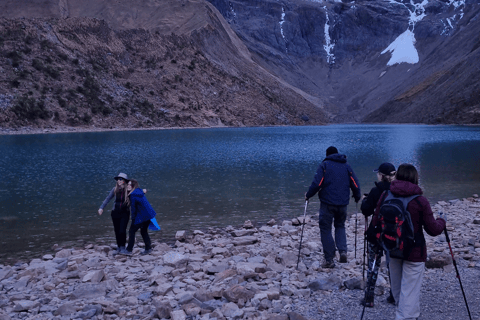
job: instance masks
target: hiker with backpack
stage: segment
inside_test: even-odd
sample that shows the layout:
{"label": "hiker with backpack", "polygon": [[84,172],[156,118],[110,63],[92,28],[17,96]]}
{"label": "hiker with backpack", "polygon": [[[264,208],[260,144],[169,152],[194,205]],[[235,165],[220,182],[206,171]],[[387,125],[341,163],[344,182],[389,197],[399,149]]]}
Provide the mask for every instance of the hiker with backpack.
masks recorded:
{"label": "hiker with backpack", "polygon": [[[375,182],[375,187],[372,188],[369,194],[364,197],[362,201],[361,208],[362,214],[366,217],[373,216],[377,204],[383,192],[390,189],[390,183],[394,180],[396,171],[395,166],[390,163],[382,163],[378,168],[372,171],[377,173],[377,182]],[[365,297],[361,302],[361,304],[369,307],[374,307],[374,291],[382,255],[383,255],[383,248],[378,245],[377,241],[374,238],[373,241],[368,241],[368,263],[367,278],[368,280],[365,287]],[[390,295],[387,299],[387,302],[394,303],[392,292],[390,290]],[[368,229],[371,230],[374,228],[373,219]],[[372,266],[377,254],[377,258],[374,269]]]}
{"label": "hiker with backpack", "polygon": [[[319,166],[309,189],[305,196],[305,201],[314,196],[317,192],[321,203],[319,213],[319,224],[325,261],[322,265],[322,268],[334,268],[335,246],[338,250],[340,255],[339,263],[347,263],[347,242],[345,230],[345,223],[347,215],[347,206],[349,203],[351,189],[356,203],[361,199],[360,184],[352,169],[347,162],[345,155],[339,154],[335,147],[331,146],[326,151],[326,157]],[[335,242],[332,236],[332,222],[334,223],[335,231]]]}
{"label": "hiker with backpack", "polygon": [[390,190],[383,193],[377,205],[372,223],[375,227],[375,237],[380,245],[384,248],[390,270],[391,289],[396,303],[396,320],[415,319],[420,316],[420,292],[427,255],[426,244],[423,229],[431,236],[437,236],[442,233],[446,225],[446,215],[442,214],[435,220],[428,200],[422,196],[423,192],[418,185],[419,176],[415,167],[410,164],[402,164],[398,168],[395,178],[391,183]]}

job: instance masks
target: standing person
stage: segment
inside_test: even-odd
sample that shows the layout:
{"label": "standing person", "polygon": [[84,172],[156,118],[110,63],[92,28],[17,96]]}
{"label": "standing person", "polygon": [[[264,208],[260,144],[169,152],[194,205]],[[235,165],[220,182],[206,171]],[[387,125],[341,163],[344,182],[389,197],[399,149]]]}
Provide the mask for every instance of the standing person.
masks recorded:
{"label": "standing person", "polygon": [[127,201],[127,195],[126,184],[128,181],[128,176],[124,173],[119,173],[114,179],[116,180],[116,184],[107,197],[103,202],[98,211],[99,216],[103,214],[103,210],[108,203],[114,198],[115,198],[114,206],[111,213],[117,245],[117,254],[124,250],[125,250],[126,240],[126,231],[129,220],[130,213],[129,212],[129,207]]}
{"label": "standing person", "polygon": [[128,182],[127,188],[129,200],[131,216],[131,220],[132,220],[129,231],[129,238],[128,245],[124,254],[131,255],[135,241],[135,233],[140,229],[141,235],[145,244],[145,250],[140,254],[145,255],[151,253],[152,250],[150,238],[148,234],[148,229],[151,224],[157,224],[155,219],[156,213],[146,198],[144,192],[139,186],[137,180],[133,179]]}
{"label": "standing person", "polygon": [[[326,268],[334,268],[335,245],[339,251],[341,263],[347,263],[347,243],[345,229],[345,224],[351,189],[356,203],[360,200],[361,195],[359,182],[353,171],[347,162],[345,155],[338,154],[338,150],[331,145],[326,151],[326,157],[319,166],[309,189],[305,196],[306,201],[317,193],[321,203],[319,213],[319,224],[325,260],[321,267]],[[335,243],[332,236],[332,221],[334,221],[335,233]]]}
{"label": "standing person", "polygon": [[[395,197],[407,197],[418,195],[417,197],[408,203],[407,210],[410,214],[414,230],[414,243],[409,252],[405,252],[407,258],[401,259],[390,257],[389,268],[390,268],[391,288],[396,304],[396,320],[415,319],[419,317],[420,313],[420,291],[425,267],[425,263],[427,256],[426,244],[423,231],[424,230],[431,236],[437,236],[441,234],[446,225],[446,215],[442,214],[439,218],[435,219],[428,200],[422,196],[423,192],[418,185],[419,176],[415,167],[410,164],[403,164],[398,167],[395,180],[391,182],[390,191]],[[380,208],[384,199],[388,191],[386,191],[377,205],[372,223],[376,224],[379,219]]]}
{"label": "standing person", "polygon": [[[374,213],[378,202],[383,192],[390,189],[390,183],[394,180],[396,171],[395,166],[390,163],[383,163],[377,168],[379,169],[372,170],[377,173],[377,182],[375,182],[375,187],[372,188],[369,194],[364,197],[362,201],[361,208],[362,214],[366,217],[372,216]],[[368,307],[374,307],[374,291],[382,255],[383,255],[383,248],[380,247],[375,238],[368,242],[368,262],[367,279],[371,282],[367,282],[365,289],[365,297],[361,303]],[[387,299],[387,301],[393,303],[393,297],[390,290],[390,295]],[[376,254],[378,254],[374,269],[372,270],[373,263]],[[372,230],[375,225],[371,222],[368,231]]]}

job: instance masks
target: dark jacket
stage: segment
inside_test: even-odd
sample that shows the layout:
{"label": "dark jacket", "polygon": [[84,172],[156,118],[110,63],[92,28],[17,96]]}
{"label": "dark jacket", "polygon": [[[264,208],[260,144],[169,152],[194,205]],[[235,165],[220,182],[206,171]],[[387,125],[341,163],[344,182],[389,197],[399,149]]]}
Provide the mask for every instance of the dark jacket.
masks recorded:
{"label": "dark jacket", "polygon": [[131,192],[129,196],[130,200],[130,206],[132,223],[135,225],[150,220],[156,216],[156,213],[146,198],[141,188],[137,188]]}
{"label": "dark jacket", "polygon": [[381,181],[379,182],[375,182],[375,187],[373,187],[367,197],[364,198],[361,205],[361,211],[363,215],[367,217],[373,215],[377,206],[377,204],[383,192],[390,189],[390,182],[385,181]]}
{"label": "dark jacket", "polygon": [[[414,228],[415,238],[415,244],[410,254],[406,260],[413,262],[425,262],[427,257],[427,252],[423,229],[431,236],[437,236],[441,234],[445,228],[446,224],[445,220],[439,218],[435,219],[428,200],[422,196],[423,192],[419,186],[406,181],[394,180],[390,186],[390,190],[396,197],[406,197],[414,195],[420,195],[420,196],[409,202],[407,209],[410,213]],[[376,224],[381,204],[384,194],[382,194],[376,208],[372,223]]]}
{"label": "dark jacket", "polygon": [[350,197],[350,188],[352,191],[356,202],[358,202],[361,196],[359,182],[353,171],[346,161],[346,155],[337,154],[333,154],[325,158],[318,168],[312,183],[306,195],[307,199],[313,197],[318,191],[318,195],[321,202],[331,205],[348,205]]}

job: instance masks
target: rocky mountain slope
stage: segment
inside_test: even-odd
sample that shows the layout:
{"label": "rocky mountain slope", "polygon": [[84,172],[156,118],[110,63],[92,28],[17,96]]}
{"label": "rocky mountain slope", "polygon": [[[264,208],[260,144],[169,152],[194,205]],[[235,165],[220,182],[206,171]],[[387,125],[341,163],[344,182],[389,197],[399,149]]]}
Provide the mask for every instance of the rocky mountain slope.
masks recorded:
{"label": "rocky mountain slope", "polygon": [[228,26],[213,6],[203,1],[65,1],[1,1],[0,40],[0,127],[36,127],[79,126],[109,128],[150,127],[178,127],[283,125],[321,124],[325,122],[325,116],[315,99],[265,71],[252,61],[248,50]]}
{"label": "rocky mountain slope", "polygon": [[439,123],[479,123],[480,91],[478,85],[478,76],[480,37],[480,7],[477,1],[467,0],[411,0],[299,1],[209,0],[216,6],[251,51],[255,61],[289,83],[322,100],[331,115],[331,122],[408,122]]}

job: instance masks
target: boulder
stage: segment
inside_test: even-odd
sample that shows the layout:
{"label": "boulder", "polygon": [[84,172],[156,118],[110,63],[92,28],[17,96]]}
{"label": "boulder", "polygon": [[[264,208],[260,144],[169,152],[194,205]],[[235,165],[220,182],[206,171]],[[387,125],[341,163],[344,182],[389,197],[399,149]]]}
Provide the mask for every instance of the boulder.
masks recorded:
{"label": "boulder", "polygon": [[158,318],[163,319],[169,318],[172,311],[173,311],[171,305],[167,302],[162,301],[158,300],[154,300],[154,302],[153,303],[156,310],[156,314]]}
{"label": "boulder", "polygon": [[164,264],[171,267],[180,268],[187,265],[188,260],[186,256],[180,253],[172,251],[169,252],[163,255],[163,258]]}
{"label": "boulder", "polygon": [[97,283],[101,282],[105,275],[103,270],[95,270],[87,273],[82,279],[83,282],[88,282]]}
{"label": "boulder", "polygon": [[103,297],[106,295],[106,286],[103,284],[81,284],[72,292],[71,297],[73,299],[92,299],[96,298]]}
{"label": "boulder", "polygon": [[244,230],[235,230],[231,232],[231,235],[235,237],[251,236],[252,235],[257,231],[253,229],[246,229],[248,230],[242,229]]}
{"label": "boulder", "polygon": [[236,303],[229,302],[222,306],[221,310],[223,315],[228,319],[237,319],[242,318],[243,314],[244,314],[243,310],[239,309],[239,308]]}
{"label": "boulder", "polygon": [[37,301],[23,300],[19,300],[18,302],[17,300],[14,306],[13,311],[18,312],[29,311],[36,308],[40,306],[40,303]]}
{"label": "boulder", "polygon": [[452,264],[452,258],[450,254],[444,253],[431,253],[427,258],[425,265],[428,268],[442,268],[447,265]]}
{"label": "boulder", "polygon": [[64,303],[66,304],[62,304],[54,313],[55,316],[68,316],[78,311],[73,303]]}
{"label": "boulder", "polygon": [[223,292],[223,297],[227,299],[229,302],[233,302],[237,303],[241,298],[245,302],[253,298],[255,293],[250,290],[249,290],[242,286],[237,284],[227,289]]}
{"label": "boulder", "polygon": [[308,286],[312,291],[325,290],[337,290],[341,288],[342,286],[342,281],[338,276],[334,275],[328,277],[317,279],[309,283]]}
{"label": "boulder", "polygon": [[63,249],[59,251],[55,254],[55,258],[67,258],[71,256],[72,254],[72,250],[70,249]]}
{"label": "boulder", "polygon": [[243,236],[245,237],[240,237],[233,239],[232,243],[236,246],[241,246],[254,244],[254,243],[258,242],[258,239],[254,236]]}
{"label": "boulder", "polygon": [[186,232],[185,230],[181,230],[176,232],[175,239],[179,241],[184,241],[186,237],[185,238]]}
{"label": "boulder", "polygon": [[175,310],[170,312],[170,316],[172,320],[184,320],[186,319],[186,315],[184,311],[182,310]]}

